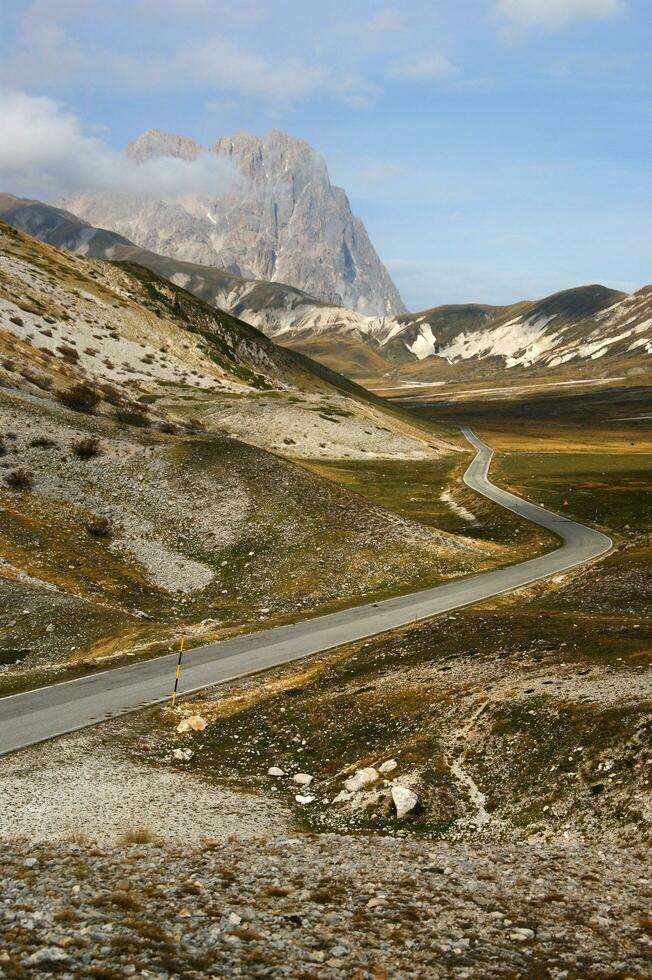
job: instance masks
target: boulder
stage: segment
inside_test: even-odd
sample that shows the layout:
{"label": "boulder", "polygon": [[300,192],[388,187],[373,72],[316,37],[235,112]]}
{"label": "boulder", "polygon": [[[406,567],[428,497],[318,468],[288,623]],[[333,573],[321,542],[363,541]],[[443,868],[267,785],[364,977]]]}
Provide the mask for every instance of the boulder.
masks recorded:
{"label": "boulder", "polygon": [[352,793],[357,792],[377,781],[380,777],[379,771],[373,767],[368,767],[357,771],[353,776],[345,780],[344,785],[347,790]]}
{"label": "boulder", "polygon": [[201,731],[205,729],[207,725],[207,721],[199,715],[195,715],[182,719],[178,725],[176,730],[180,733],[185,733],[191,731]]}
{"label": "boulder", "polygon": [[396,814],[398,818],[402,818],[415,808],[419,801],[417,795],[406,787],[396,784],[392,786],[391,792],[392,798],[396,808]]}
{"label": "boulder", "polygon": [[312,783],[314,776],[304,773],[298,773],[293,776],[293,781],[298,785],[307,787]]}
{"label": "boulder", "polygon": [[285,772],[280,768],[276,766],[273,766],[268,769],[267,774],[273,777],[281,777],[285,776]]}
{"label": "boulder", "polygon": [[351,799],[353,794],[347,790],[343,790],[336,795],[332,801],[333,804],[344,802],[346,802]]}
{"label": "boulder", "polygon": [[398,764],[395,759],[389,759],[381,764],[378,768],[378,771],[382,774],[387,774],[394,771],[398,766]]}

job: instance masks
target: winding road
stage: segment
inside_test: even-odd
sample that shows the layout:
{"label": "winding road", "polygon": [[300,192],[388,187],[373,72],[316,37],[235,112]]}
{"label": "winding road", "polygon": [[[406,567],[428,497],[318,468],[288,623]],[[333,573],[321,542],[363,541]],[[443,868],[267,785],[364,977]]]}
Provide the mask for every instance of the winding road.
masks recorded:
{"label": "winding road", "polygon": [[[574,567],[602,555],[612,547],[612,541],[602,533],[548,511],[492,484],[487,475],[493,451],[468,429],[461,430],[478,452],[464,475],[465,484],[518,515],[555,533],[563,542],[556,550],[525,562],[454,581],[433,588],[324,615],[293,624],[244,635],[189,650],[185,657],[180,691],[183,695],[412,623],[516,589]],[[0,755],[163,701],[169,698],[178,654],[172,654],[0,699]]]}

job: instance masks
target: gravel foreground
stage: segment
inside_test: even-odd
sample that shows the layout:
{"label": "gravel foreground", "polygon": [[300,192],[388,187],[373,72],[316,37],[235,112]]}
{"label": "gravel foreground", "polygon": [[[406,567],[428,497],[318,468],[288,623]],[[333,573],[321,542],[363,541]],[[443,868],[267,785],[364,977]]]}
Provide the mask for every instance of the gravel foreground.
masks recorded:
{"label": "gravel foreground", "polygon": [[181,848],[158,843],[132,844],[126,839],[114,847],[59,842],[37,845],[16,841],[2,845],[0,975],[8,977],[172,977],[422,978],[467,977],[640,978],[652,976],[652,920],[649,916],[651,888],[649,853],[644,848],[608,849],[556,845],[480,846],[405,842],[394,839],[304,835],[293,838],[225,843],[210,839]]}

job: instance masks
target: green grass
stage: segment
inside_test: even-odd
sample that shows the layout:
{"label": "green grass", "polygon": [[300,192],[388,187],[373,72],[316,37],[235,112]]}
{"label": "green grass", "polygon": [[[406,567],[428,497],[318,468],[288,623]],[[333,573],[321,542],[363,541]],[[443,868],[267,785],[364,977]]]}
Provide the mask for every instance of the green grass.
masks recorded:
{"label": "green grass", "polygon": [[519,493],[567,516],[617,531],[634,528],[641,532],[652,531],[652,455],[607,452],[597,453],[570,453],[523,453],[501,454],[497,456],[492,474],[498,482],[508,485]]}
{"label": "green grass", "polygon": [[[305,464],[312,470],[339,483],[368,499],[409,519],[433,528],[480,541],[490,541],[509,550],[502,561],[516,560],[525,554],[530,555],[554,546],[554,540],[540,529],[524,521],[466,487],[460,480],[472,458],[470,454],[451,454],[428,460],[404,461],[380,460]],[[478,523],[471,523],[458,515],[441,497],[444,490],[450,491],[454,501],[475,515]]]}

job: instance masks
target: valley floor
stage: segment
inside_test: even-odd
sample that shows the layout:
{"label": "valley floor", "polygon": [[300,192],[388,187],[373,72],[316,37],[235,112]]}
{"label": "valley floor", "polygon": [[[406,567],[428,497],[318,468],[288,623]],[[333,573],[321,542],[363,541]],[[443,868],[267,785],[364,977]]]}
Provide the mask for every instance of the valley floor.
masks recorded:
{"label": "valley floor", "polygon": [[[616,548],[604,560],[519,593],[220,687],[177,708],[156,708],[0,760],[0,819],[5,843],[1,968],[8,977],[43,976],[55,971],[93,977],[151,976],[458,977],[645,978],[652,972],[650,829],[652,824],[649,572],[652,543],[649,437],[639,423],[619,423],[604,438],[582,419],[582,401],[556,423],[511,405],[504,418],[470,405],[461,415],[489,442],[501,442],[492,474],[495,482],[610,533]],[[496,514],[449,476],[449,500],[433,496],[439,461],[418,464],[419,481],[411,488],[407,465],[401,460],[307,464],[372,503],[413,520],[449,529],[443,516],[499,547],[522,548],[516,523],[502,527]],[[334,802],[354,772],[392,760],[397,764],[387,775]],[[399,820],[390,796],[392,784],[413,789],[420,803]],[[178,733],[178,721],[195,713],[207,721],[205,729]],[[312,775],[307,804],[292,775]],[[288,775],[269,776],[272,765]]]}
{"label": "valley floor", "polygon": [[323,978],[511,978],[515,977],[594,978],[642,978],[649,975],[652,922],[645,897],[651,887],[643,850],[557,846],[467,846],[333,836],[282,836],[250,843],[206,840],[182,846],[140,843],[132,836],[111,847],[85,844],[2,846],[3,878],[0,888],[4,919],[0,967],[6,977],[45,977],[59,974],[120,980],[124,976],[203,978],[207,976]]}

